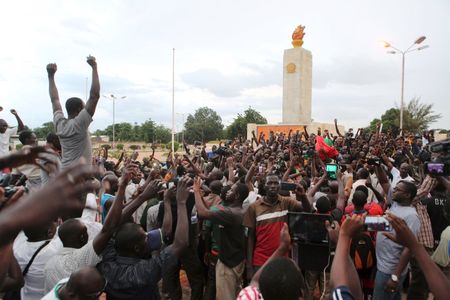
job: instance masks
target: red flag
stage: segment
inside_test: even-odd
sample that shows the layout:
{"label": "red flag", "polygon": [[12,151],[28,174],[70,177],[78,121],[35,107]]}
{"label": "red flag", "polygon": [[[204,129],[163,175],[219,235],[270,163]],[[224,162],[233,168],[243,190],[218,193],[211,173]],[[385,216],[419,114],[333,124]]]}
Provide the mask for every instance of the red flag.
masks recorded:
{"label": "red flag", "polygon": [[324,153],[330,158],[333,158],[339,155],[339,153],[335,148],[331,147],[325,143],[324,138],[320,136],[316,136],[315,142],[315,148],[318,153],[321,160],[325,160],[326,157]]}

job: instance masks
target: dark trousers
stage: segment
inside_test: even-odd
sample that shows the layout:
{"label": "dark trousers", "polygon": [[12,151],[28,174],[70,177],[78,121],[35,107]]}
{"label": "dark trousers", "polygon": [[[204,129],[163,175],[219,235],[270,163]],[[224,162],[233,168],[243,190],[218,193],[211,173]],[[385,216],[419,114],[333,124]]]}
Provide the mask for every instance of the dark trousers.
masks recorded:
{"label": "dark trousers", "polygon": [[216,266],[218,258],[217,256],[209,255],[208,260],[208,264],[207,281],[204,295],[203,300],[215,300],[216,298]]}
{"label": "dark trousers", "polygon": [[[415,257],[411,257],[410,262],[410,270],[411,274],[410,281],[407,298],[409,300],[424,300],[428,299],[429,289],[424,274],[420,268],[418,263]],[[432,249],[425,248],[430,256],[432,252]]]}
{"label": "dark trousers", "polygon": [[199,258],[195,249],[189,247],[184,250],[179,259],[179,263],[166,270],[163,275],[163,291],[167,291],[171,300],[182,300],[182,295],[179,273],[182,265],[186,272],[191,289],[191,300],[202,300],[204,283],[203,268]]}

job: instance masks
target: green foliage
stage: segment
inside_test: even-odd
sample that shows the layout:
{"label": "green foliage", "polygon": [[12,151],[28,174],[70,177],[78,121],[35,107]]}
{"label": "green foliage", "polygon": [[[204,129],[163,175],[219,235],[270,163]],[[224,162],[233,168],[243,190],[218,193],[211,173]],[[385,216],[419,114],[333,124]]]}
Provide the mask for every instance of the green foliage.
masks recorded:
{"label": "green foliage", "polygon": [[[180,146],[180,144],[179,143],[175,141],[174,144],[174,151],[177,152]],[[169,150],[173,149],[172,148],[172,142],[168,142],[170,143],[167,143],[166,148]]]}
{"label": "green foliage", "polygon": [[[404,106],[403,117],[403,131],[408,132],[417,133],[428,129],[431,124],[441,118],[441,114],[434,114],[433,108],[433,104],[428,104],[420,103],[420,98],[414,98]],[[385,132],[389,130],[395,131],[399,130],[400,118],[400,109],[397,107],[386,110],[385,112],[381,117],[381,119],[373,119],[368,127],[373,130],[376,128],[376,124],[381,121],[383,125],[383,131]]]}
{"label": "green foliage", "polygon": [[21,150],[23,147],[23,145],[21,144],[17,144],[15,147],[17,151]]}
{"label": "green foliage", "polygon": [[185,123],[185,140],[191,143],[197,140],[202,142],[214,139],[221,139],[223,132],[223,126],[221,117],[213,110],[207,107],[201,107],[195,111],[194,115],[189,114]]}
{"label": "green foliage", "polygon": [[[151,143],[157,141],[161,142],[166,143],[171,140],[171,131],[166,127],[162,125],[158,125],[153,121],[149,119],[140,125],[136,123],[133,125],[127,122],[119,123],[115,124],[115,135],[116,141],[127,142],[133,142],[142,141],[146,143]],[[93,133],[97,136],[104,135],[108,135],[111,141],[113,137],[113,126],[109,125],[106,129],[102,130],[98,130]]]}
{"label": "green foliage", "polygon": [[45,139],[49,133],[54,132],[55,132],[54,125],[54,123],[52,122],[45,122],[47,123],[43,123],[41,127],[34,128],[32,131],[35,133],[37,138],[40,139]]}
{"label": "green foliage", "polygon": [[139,145],[130,145],[128,148],[132,150],[137,150],[141,148]]}
{"label": "green foliage", "polygon": [[124,144],[120,143],[116,145],[116,148],[119,150],[123,150],[124,148]]}
{"label": "green foliage", "polygon": [[263,124],[267,124],[267,119],[262,116],[259,112],[250,107],[244,111],[244,114],[238,114],[232,123],[227,127],[226,131],[226,135],[228,139],[232,139],[236,137],[241,136],[246,137],[247,131],[247,124],[250,123]]}

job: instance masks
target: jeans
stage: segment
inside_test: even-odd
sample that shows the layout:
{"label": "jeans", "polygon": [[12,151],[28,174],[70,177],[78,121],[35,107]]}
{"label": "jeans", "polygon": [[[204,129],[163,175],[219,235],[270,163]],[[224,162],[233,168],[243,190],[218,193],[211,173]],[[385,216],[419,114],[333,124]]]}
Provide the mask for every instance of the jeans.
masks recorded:
{"label": "jeans", "polygon": [[399,281],[396,289],[393,293],[385,291],[385,286],[388,280],[391,279],[391,274],[387,274],[379,271],[378,269],[376,274],[375,281],[375,285],[373,295],[373,300],[401,300],[401,294],[403,283],[406,277],[406,274],[399,277]]}

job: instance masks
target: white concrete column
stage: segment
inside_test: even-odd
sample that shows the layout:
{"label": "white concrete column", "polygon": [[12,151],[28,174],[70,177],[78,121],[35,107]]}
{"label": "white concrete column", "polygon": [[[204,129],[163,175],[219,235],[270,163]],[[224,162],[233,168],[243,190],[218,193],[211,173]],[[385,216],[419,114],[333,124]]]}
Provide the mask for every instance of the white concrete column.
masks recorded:
{"label": "white concrete column", "polygon": [[310,51],[302,48],[292,48],[284,50],[283,67],[283,100],[282,123],[287,124],[300,124],[307,125],[311,124],[311,110],[312,88],[312,55]]}

